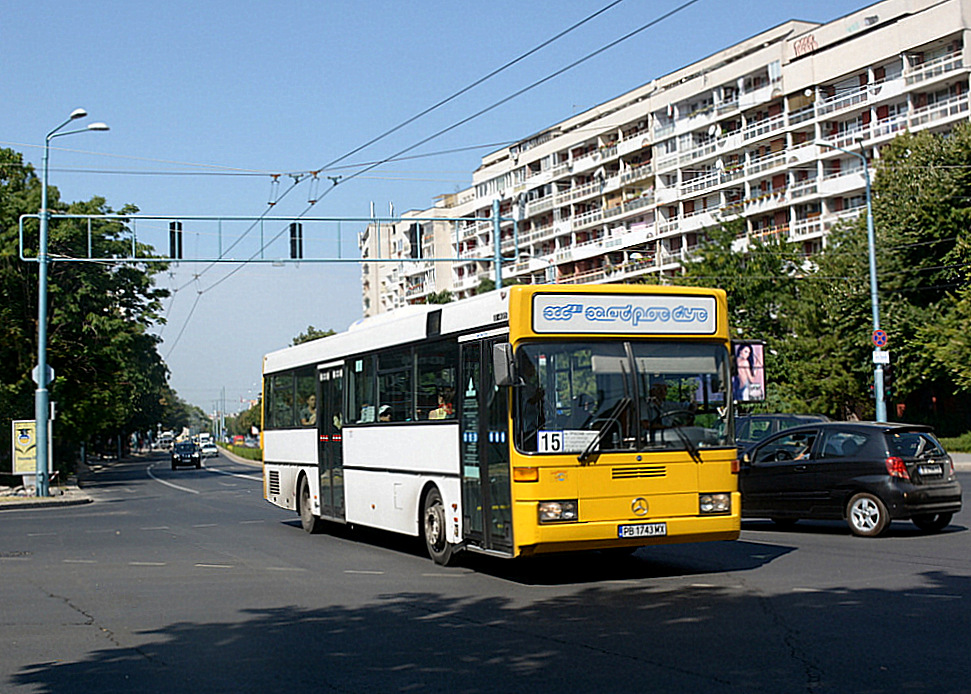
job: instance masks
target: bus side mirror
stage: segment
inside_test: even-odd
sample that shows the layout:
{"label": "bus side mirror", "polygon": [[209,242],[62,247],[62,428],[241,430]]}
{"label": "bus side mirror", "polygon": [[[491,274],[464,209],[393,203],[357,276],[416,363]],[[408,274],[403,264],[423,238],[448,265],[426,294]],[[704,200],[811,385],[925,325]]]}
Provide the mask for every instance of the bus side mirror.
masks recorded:
{"label": "bus side mirror", "polygon": [[493,345],[493,367],[496,386],[511,386],[515,384],[517,380],[516,378],[512,345],[509,343],[497,343]]}

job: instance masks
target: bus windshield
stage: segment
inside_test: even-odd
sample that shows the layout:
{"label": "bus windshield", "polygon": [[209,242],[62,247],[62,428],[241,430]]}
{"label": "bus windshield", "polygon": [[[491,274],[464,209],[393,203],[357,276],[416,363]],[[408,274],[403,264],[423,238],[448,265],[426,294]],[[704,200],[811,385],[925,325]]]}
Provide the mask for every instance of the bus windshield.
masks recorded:
{"label": "bus windshield", "polygon": [[695,459],[699,448],[732,446],[728,422],[729,357],[726,347],[718,344],[674,342],[569,342],[528,343],[517,350],[516,359],[520,385],[514,389],[515,437],[516,447],[524,453],[591,453],[619,451],[687,450]]}

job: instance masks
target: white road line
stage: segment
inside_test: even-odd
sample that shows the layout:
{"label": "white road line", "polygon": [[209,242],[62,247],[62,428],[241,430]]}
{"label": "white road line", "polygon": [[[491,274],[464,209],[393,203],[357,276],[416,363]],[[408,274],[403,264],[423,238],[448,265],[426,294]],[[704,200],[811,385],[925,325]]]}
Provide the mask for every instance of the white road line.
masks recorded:
{"label": "white road line", "polygon": [[293,572],[305,572],[308,570],[304,568],[292,567],[274,567],[266,567],[268,571]]}
{"label": "white road line", "polygon": [[94,560],[74,559],[65,559],[62,563],[75,564],[93,564],[98,563]]}
{"label": "white road line", "polygon": [[208,523],[204,524],[196,524],[191,527],[195,528],[202,528],[217,527],[217,524],[213,523]]}
{"label": "white road line", "polygon": [[380,571],[356,570],[345,570],[344,573],[346,574],[369,575],[384,575],[385,573],[384,571]]}
{"label": "white road line", "polygon": [[196,563],[195,566],[199,568],[212,568],[225,569],[229,569],[236,568],[232,565],[208,564],[200,563]]}
{"label": "white road line", "polygon": [[168,565],[164,562],[133,562],[129,562],[129,566],[149,567],[160,567]]}
{"label": "white road line", "polygon": [[265,523],[265,520],[261,519],[259,520],[251,520],[241,521],[238,523],[243,524],[261,524]]}
{"label": "white road line", "polygon": [[157,477],[153,474],[152,469],[155,465],[155,462],[147,468],[147,473],[152,479],[164,485],[180,491],[195,494],[199,494],[199,491],[185,487],[179,486]]}
{"label": "white road line", "polygon": [[210,472],[230,476],[236,477],[252,481],[258,481],[262,482],[262,476],[247,475],[225,471],[217,468],[210,468],[206,466],[203,468],[208,472]]}
{"label": "white road line", "polygon": [[50,532],[47,532],[43,533],[27,533],[27,537],[37,537],[56,536],[57,534],[58,533]]}
{"label": "white road line", "polygon": [[171,528],[168,526],[156,526],[152,527],[143,527],[139,529],[142,531],[153,531],[168,530]]}

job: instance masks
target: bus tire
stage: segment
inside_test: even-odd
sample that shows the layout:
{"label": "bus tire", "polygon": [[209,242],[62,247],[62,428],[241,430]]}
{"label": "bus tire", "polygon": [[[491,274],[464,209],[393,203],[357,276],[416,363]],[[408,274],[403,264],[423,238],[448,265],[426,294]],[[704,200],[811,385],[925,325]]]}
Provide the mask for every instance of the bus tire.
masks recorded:
{"label": "bus tire", "polygon": [[446,566],[450,562],[453,552],[453,547],[447,540],[446,520],[445,509],[441,494],[436,487],[432,487],[425,496],[422,517],[422,532],[429,555],[436,564]]}
{"label": "bus tire", "polygon": [[308,533],[313,534],[319,532],[321,525],[320,519],[313,514],[312,505],[310,497],[310,486],[306,476],[301,476],[298,486],[298,506],[297,510],[300,518],[302,528]]}

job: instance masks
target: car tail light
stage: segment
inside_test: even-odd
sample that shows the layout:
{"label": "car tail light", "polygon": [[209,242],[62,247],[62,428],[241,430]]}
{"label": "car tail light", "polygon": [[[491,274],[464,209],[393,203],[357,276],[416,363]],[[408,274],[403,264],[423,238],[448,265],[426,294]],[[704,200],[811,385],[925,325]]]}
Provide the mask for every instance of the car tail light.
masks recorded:
{"label": "car tail light", "polygon": [[888,473],[893,477],[897,477],[908,480],[910,479],[905,463],[900,457],[888,457],[885,462]]}

